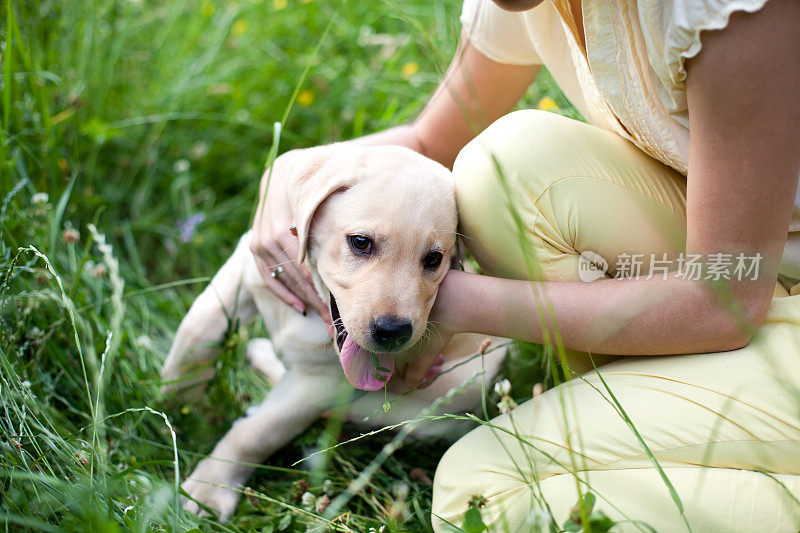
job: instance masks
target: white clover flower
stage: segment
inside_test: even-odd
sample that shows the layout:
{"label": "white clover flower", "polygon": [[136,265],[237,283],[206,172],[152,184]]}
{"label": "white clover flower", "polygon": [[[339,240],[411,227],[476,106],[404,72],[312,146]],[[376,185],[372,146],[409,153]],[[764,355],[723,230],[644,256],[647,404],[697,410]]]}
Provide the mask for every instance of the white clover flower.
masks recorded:
{"label": "white clover flower", "polygon": [[197,160],[201,159],[209,153],[210,147],[208,143],[204,141],[200,141],[193,145],[190,150],[190,154],[192,159]]}
{"label": "white clover flower", "polygon": [[317,498],[313,493],[306,491],[301,498],[301,504],[305,510],[311,511],[315,507]]}
{"label": "white clover flower", "polygon": [[333,482],[329,479],[325,479],[323,483],[322,488],[323,493],[327,495],[328,496],[332,496],[334,492],[334,487]]}
{"label": "white clover flower", "polygon": [[39,192],[32,195],[31,200],[33,204],[40,205],[45,204],[49,201],[49,197],[48,193],[44,192]]}
{"label": "white clover flower", "polygon": [[496,394],[502,397],[510,395],[511,391],[511,385],[509,379],[503,379],[495,384],[494,390]]}
{"label": "white clover flower", "polygon": [[190,162],[186,159],[177,159],[173,164],[173,171],[178,174],[186,172],[190,169]]}

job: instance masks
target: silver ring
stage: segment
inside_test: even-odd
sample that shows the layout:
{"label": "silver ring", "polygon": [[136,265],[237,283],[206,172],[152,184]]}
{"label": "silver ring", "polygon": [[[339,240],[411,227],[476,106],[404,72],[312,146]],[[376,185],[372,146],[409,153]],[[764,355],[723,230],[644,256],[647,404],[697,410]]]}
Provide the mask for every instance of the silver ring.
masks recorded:
{"label": "silver ring", "polygon": [[281,266],[277,266],[271,273],[271,277],[273,278],[277,278],[278,276],[284,272],[284,268]]}

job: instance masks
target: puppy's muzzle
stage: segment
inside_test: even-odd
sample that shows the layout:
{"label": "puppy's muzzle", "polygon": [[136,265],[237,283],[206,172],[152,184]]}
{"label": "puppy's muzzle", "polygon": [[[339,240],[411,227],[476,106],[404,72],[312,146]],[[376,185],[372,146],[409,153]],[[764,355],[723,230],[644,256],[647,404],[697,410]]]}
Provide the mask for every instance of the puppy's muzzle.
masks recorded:
{"label": "puppy's muzzle", "polygon": [[397,351],[411,339],[413,331],[411,320],[393,316],[380,316],[373,321],[371,325],[371,335],[373,340],[380,349],[388,352]]}

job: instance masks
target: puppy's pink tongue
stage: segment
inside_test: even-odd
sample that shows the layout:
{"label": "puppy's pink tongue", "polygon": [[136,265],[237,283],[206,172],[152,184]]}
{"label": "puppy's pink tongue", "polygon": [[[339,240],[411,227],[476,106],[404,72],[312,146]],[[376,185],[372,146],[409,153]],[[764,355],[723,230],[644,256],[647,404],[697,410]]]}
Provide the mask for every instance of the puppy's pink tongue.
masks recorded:
{"label": "puppy's pink tongue", "polygon": [[345,376],[350,384],[357,389],[372,391],[381,389],[392,375],[394,366],[394,354],[388,353],[375,353],[374,355],[377,360],[377,368],[372,354],[361,347],[348,335],[341,347],[340,360]]}

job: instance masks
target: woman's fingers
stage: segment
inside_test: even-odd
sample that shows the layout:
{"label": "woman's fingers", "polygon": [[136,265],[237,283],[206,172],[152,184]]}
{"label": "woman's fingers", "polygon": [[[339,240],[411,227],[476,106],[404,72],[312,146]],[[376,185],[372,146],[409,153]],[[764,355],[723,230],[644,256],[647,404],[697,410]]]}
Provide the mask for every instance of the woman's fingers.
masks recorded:
{"label": "woman's fingers", "polygon": [[407,366],[405,376],[405,381],[409,386],[414,387],[423,383],[426,379],[426,375],[432,367],[441,366],[444,361],[442,352],[450,337],[445,338],[435,333],[429,341],[421,341],[416,347],[412,348],[416,355],[411,357]]}
{"label": "woman's fingers", "polygon": [[332,319],[330,315],[330,311],[327,305],[323,301],[317,292],[309,268],[305,265],[300,264],[299,269],[300,272],[309,287],[310,293],[307,301],[320,315],[328,324],[332,323]]}
{"label": "woman's fingers", "polygon": [[261,274],[268,289],[272,291],[275,295],[285,303],[301,313],[305,312],[305,303],[282,283],[277,277],[272,277],[271,274],[274,269],[258,255],[255,255],[255,261],[258,269]]}
{"label": "woman's fingers", "polygon": [[424,375],[422,379],[422,384],[419,386],[422,388],[429,386],[436,377],[441,373],[443,369],[443,365],[445,360],[443,354],[439,354],[432,364],[428,369]]}
{"label": "woman's fingers", "polygon": [[291,257],[296,254],[297,245],[296,238],[294,243],[289,243],[285,249],[282,242],[272,242],[253,246],[258,268],[268,288],[274,292],[280,299],[301,313],[306,313],[309,306],[315,310],[326,322],[330,322],[330,312],[317,293],[313,283],[309,282],[310,277],[305,266],[297,266],[297,260]]}
{"label": "woman's fingers", "polygon": [[306,312],[306,304],[302,297],[302,292],[298,291],[296,284],[291,279],[300,277],[299,273],[294,274],[292,270],[296,268],[283,251],[280,245],[263,237],[259,234],[255,234],[251,243],[251,250],[254,255],[258,269],[267,287],[274,292],[283,301],[301,313]]}
{"label": "woman's fingers", "polygon": [[[292,259],[288,254],[284,252],[279,243],[272,243],[268,245],[269,257],[273,263],[268,266],[270,277],[283,285],[303,302],[302,311],[305,311],[308,297],[307,283],[303,278],[296,265],[296,259]],[[273,278],[273,273],[276,273]]]}
{"label": "woman's fingers", "polygon": [[289,234],[282,239],[278,239],[277,247],[272,249],[272,254],[284,268],[284,272],[279,276],[287,287],[313,309],[327,322],[331,321],[329,311],[317,292],[310,273],[305,265],[299,264],[296,259],[299,248],[297,238]]}

